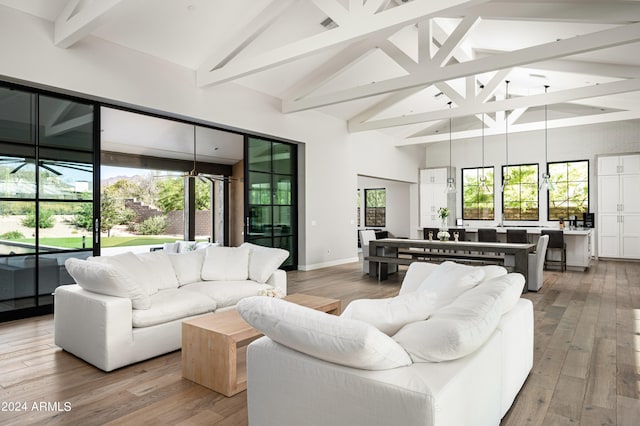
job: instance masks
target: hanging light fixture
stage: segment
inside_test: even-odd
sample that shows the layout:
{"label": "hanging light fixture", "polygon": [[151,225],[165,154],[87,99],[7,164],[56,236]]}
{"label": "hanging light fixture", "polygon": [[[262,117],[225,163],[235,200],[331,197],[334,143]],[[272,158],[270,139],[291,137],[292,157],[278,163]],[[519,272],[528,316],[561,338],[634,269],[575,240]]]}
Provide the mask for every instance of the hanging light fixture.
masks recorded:
{"label": "hanging light fixture", "polygon": [[[508,129],[508,119],[507,112],[505,109],[505,153],[506,151],[505,169],[503,170],[508,170],[509,164],[509,152]],[[508,174],[503,173],[503,178],[501,191],[504,192],[505,187],[509,184],[509,178]],[[509,85],[510,81],[506,79],[505,83],[506,87],[505,98],[507,101],[509,97]]]}
{"label": "hanging light fixture", "polygon": [[[449,167],[449,171],[451,174],[452,164],[452,119],[450,116],[449,121],[449,158],[450,162]],[[447,179],[447,184],[446,193],[455,193],[456,191],[455,180],[452,174]],[[449,109],[451,109],[452,105],[452,101],[448,101]]]}
{"label": "hanging light fixture", "polygon": [[[547,111],[548,106],[545,102],[544,111],[544,119],[545,125],[544,129],[545,151],[545,164],[547,168],[547,172],[542,174],[542,180],[539,187],[539,190],[547,189],[547,190],[551,191],[555,189],[553,184],[550,179],[551,176],[548,172],[547,144],[548,137],[547,136],[548,131],[547,126],[548,122]],[[548,89],[550,86],[545,84],[545,94],[547,94]]]}
{"label": "hanging light fixture", "polygon": [[[490,192],[487,183],[487,179],[485,173],[485,114],[483,111],[482,115],[481,126],[481,131],[482,153],[482,175],[479,179],[480,183],[480,189],[484,192]],[[484,89],[484,85],[480,85],[480,89]]]}

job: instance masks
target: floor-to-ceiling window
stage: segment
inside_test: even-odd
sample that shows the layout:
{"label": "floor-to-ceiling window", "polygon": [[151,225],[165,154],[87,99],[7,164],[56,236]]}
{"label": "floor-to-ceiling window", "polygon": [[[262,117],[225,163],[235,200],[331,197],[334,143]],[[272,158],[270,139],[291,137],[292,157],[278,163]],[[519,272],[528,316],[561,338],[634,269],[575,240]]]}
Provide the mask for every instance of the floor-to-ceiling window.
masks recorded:
{"label": "floor-to-ceiling window", "polygon": [[94,104],[60,96],[45,94],[20,87],[5,85],[0,88],[0,320],[8,320],[52,311],[53,293],[58,285],[73,283],[63,265],[68,257],[86,257],[94,253],[94,228],[78,225],[83,218],[93,224],[95,220],[93,213],[94,207],[95,136],[96,108]]}
{"label": "floor-to-ceiling window", "polygon": [[296,191],[297,183],[296,160],[296,145],[287,143],[251,137],[246,137],[246,154],[245,201],[245,240],[262,246],[283,248],[289,251],[290,257],[283,263],[283,268],[294,269],[297,264],[297,206]]}

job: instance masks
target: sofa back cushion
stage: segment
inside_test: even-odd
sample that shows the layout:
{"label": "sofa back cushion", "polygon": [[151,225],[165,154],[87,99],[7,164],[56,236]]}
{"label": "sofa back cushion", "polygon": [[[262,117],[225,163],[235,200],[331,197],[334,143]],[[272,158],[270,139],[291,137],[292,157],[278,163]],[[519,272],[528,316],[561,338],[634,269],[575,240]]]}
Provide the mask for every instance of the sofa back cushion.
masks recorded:
{"label": "sofa back cushion", "polygon": [[440,307],[438,299],[434,293],[425,291],[423,292],[414,291],[409,293],[390,298],[378,299],[360,299],[350,302],[340,317],[354,319],[363,321],[377,328],[377,329],[390,336],[394,335],[397,331],[405,325],[414,322],[427,319],[430,315]]}
{"label": "sofa back cushion", "polygon": [[381,370],[410,365],[412,361],[402,347],[374,327],[364,322],[332,315],[305,307],[280,299],[261,296],[256,296],[242,299],[237,306],[238,312],[248,323],[273,340],[287,347],[328,362],[366,370]]}
{"label": "sofa back cushion", "polygon": [[168,256],[180,286],[201,281],[201,272],[203,267],[205,256],[205,250],[196,250],[190,252],[170,254]]}
{"label": "sofa back cushion", "polygon": [[463,357],[477,350],[494,332],[503,313],[513,307],[521,294],[523,282],[517,276],[523,277],[519,274],[510,274],[493,278],[463,293],[452,303],[436,311],[426,320],[408,324],[398,331],[393,337],[410,355],[414,362],[436,362],[452,360]]}
{"label": "sofa back cushion", "polygon": [[153,286],[159,290],[168,289],[174,289],[179,287],[179,282],[174,269],[170,260],[170,255],[161,251],[135,254],[143,265],[143,270],[136,271],[136,278],[144,280],[153,284],[148,285],[149,287]]}
{"label": "sofa back cushion", "polygon": [[234,281],[247,280],[249,276],[249,255],[250,251],[248,247],[221,247],[211,246],[206,249],[205,256],[201,272],[201,279],[209,281]]}
{"label": "sofa back cushion", "polygon": [[92,263],[100,263],[107,264],[120,271],[124,271],[135,280],[138,286],[148,295],[155,294],[158,290],[158,285],[156,281],[151,279],[147,273],[147,268],[143,262],[132,252],[123,253],[111,256],[105,256],[89,257],[87,260]]}
{"label": "sofa back cushion", "polygon": [[133,309],[149,309],[151,306],[151,301],[149,297],[135,279],[124,270],[117,268],[106,263],[98,262],[92,262],[74,258],[70,258],[65,261],[66,269],[76,283],[86,290],[96,293],[112,296],[127,298],[131,300]]}
{"label": "sofa back cushion", "polygon": [[485,273],[483,269],[467,265],[458,264],[458,263],[447,261],[439,265],[432,273],[427,276],[416,291],[426,291],[433,292],[441,301],[442,305],[450,303],[454,300],[461,294],[477,285],[483,280]]}
{"label": "sofa back cushion", "polygon": [[266,283],[269,278],[289,256],[289,252],[285,249],[266,247],[244,242],[240,247],[244,247],[249,248],[250,252],[249,257],[249,279],[261,283]]}

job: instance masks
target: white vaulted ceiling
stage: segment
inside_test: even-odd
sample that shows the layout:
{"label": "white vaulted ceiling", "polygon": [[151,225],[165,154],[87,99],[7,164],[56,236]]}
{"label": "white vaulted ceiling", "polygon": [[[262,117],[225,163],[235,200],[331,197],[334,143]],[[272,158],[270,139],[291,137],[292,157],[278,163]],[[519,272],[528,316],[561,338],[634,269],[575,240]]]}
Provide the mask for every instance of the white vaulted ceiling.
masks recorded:
{"label": "white vaulted ceiling", "polygon": [[640,1],[585,0],[232,0],[0,0],[0,4],[56,23],[51,42],[61,48],[71,48],[86,37],[98,37],[194,70],[194,84],[203,89],[233,82],[281,99],[283,114],[312,109],[346,120],[351,133],[375,129],[393,136],[399,145],[425,144],[448,138],[448,118],[455,118],[454,139],[479,135],[483,119],[486,135],[503,133],[507,119],[511,133],[544,128],[542,109],[548,104],[549,128],[640,118]]}

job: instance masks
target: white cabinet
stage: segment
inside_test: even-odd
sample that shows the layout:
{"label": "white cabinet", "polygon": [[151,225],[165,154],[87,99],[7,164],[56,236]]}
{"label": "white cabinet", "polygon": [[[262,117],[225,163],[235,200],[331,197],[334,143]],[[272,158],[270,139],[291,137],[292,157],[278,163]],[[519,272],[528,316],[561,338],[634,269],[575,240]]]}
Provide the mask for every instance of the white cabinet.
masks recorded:
{"label": "white cabinet", "polygon": [[438,209],[442,207],[448,207],[450,211],[449,221],[449,225],[453,224],[455,219],[455,198],[446,193],[447,186],[448,168],[437,168],[433,169],[424,169],[420,170],[420,228],[431,227],[441,227],[441,222],[438,213]]}
{"label": "white cabinet", "polygon": [[598,219],[597,223],[598,233],[598,255],[603,257],[626,258],[640,258],[640,198],[636,195],[640,186],[640,155],[624,155],[620,156],[608,156],[598,158]]}

